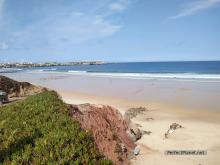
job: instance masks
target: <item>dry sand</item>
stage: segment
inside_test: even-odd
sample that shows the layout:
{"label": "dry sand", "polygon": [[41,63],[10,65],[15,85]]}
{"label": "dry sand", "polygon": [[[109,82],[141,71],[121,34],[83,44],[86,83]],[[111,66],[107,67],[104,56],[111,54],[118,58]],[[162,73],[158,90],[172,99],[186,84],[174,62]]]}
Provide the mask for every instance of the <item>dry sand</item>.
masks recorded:
{"label": "dry sand", "polygon": [[[137,142],[141,150],[140,155],[131,160],[132,164],[139,165],[200,165],[220,165],[220,111],[218,111],[220,107],[220,97],[219,93],[220,87],[220,83],[188,82],[184,82],[157,80],[127,80],[104,78],[90,78],[60,74],[56,75],[38,74],[34,76],[27,74],[10,74],[9,76],[18,80],[28,81],[36,84],[45,86],[57,90],[65,102],[75,104],[85,103],[106,104],[113,106],[119,109],[122,114],[129,108],[143,106],[147,107],[148,111],[132,119],[134,123],[140,124],[140,129],[153,132],[149,135],[145,135]],[[208,155],[197,155],[173,156],[163,154],[167,150],[206,150]],[[178,129],[172,134],[169,135],[168,139],[164,139],[164,134],[168,129],[170,125],[175,122],[182,125],[185,128]],[[153,118],[153,120],[148,120],[148,118]]]}
{"label": "dry sand", "polygon": [[[127,100],[111,98],[112,97],[99,97],[91,95],[80,93],[71,93],[59,91],[65,101],[69,103],[78,104],[88,102],[98,104],[109,104],[119,109],[123,114],[127,108],[133,107],[146,106],[150,110],[142,114],[138,115],[136,118],[132,119],[134,123],[140,125],[140,129],[153,132],[149,135],[144,135],[137,143],[140,147],[141,151],[139,155],[132,160],[132,164],[139,165],[147,165],[145,164],[154,165],[196,165],[220,165],[220,159],[219,157],[220,153],[220,130],[220,112],[213,112],[186,110],[185,111],[179,107],[168,105],[158,104],[154,103],[132,102]],[[206,150],[208,155],[203,155],[173,156],[165,155],[164,152],[167,150]],[[180,124],[185,128],[177,129],[174,133],[169,135],[168,139],[164,139],[164,134],[168,129],[170,125],[175,122]],[[149,120],[149,118],[153,118],[153,120]]]}

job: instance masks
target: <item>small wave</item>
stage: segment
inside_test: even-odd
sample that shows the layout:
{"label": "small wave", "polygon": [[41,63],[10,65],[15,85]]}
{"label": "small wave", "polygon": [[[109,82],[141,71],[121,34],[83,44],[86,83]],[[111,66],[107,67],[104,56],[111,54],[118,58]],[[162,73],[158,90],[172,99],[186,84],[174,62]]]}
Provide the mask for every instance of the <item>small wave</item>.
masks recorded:
{"label": "small wave", "polygon": [[56,68],[53,68],[49,69],[37,69],[36,71],[40,72],[49,71],[56,71],[58,69]]}
{"label": "small wave", "polygon": [[191,73],[187,74],[185,73],[173,74],[165,73],[157,74],[159,73],[154,74],[150,73],[104,73],[96,72],[78,71],[68,71],[69,73],[76,74],[81,74],[90,76],[105,77],[127,78],[140,79],[156,78],[171,79],[220,79],[220,74],[199,74]]}
{"label": "small wave", "polygon": [[70,73],[87,73],[87,71],[80,71],[72,70],[67,71]]}
{"label": "small wave", "polygon": [[12,73],[20,71],[22,71],[22,69],[16,68],[1,68],[0,71],[0,73]]}

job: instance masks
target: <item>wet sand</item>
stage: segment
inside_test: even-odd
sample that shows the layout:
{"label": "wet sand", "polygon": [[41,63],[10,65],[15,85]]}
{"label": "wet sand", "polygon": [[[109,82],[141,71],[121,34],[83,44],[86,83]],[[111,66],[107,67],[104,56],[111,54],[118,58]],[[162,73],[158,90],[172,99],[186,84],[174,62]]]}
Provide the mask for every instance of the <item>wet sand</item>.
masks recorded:
{"label": "wet sand", "polygon": [[[149,135],[144,135],[137,143],[141,149],[140,155],[131,161],[134,164],[145,164],[154,165],[167,164],[171,165],[182,164],[212,164],[216,165],[220,164],[220,132],[217,130],[220,130],[220,82],[215,82],[188,80],[168,80],[154,79],[136,80],[138,79],[91,77],[57,73],[17,73],[15,74],[6,74],[10,77],[20,81],[27,81],[35,84],[40,85],[56,90],[61,95],[65,102],[75,104],[85,103],[106,104],[113,106],[119,109],[122,114],[130,107],[135,107],[144,106],[148,108],[147,112],[138,116],[132,120],[139,125],[141,129],[153,132]],[[207,155],[170,156],[163,153],[167,150],[207,150]],[[172,134],[169,135],[168,139],[164,139],[164,134],[168,129],[170,125],[175,122],[180,124],[185,128],[178,129]],[[153,118],[153,120],[148,120],[148,118]]]}

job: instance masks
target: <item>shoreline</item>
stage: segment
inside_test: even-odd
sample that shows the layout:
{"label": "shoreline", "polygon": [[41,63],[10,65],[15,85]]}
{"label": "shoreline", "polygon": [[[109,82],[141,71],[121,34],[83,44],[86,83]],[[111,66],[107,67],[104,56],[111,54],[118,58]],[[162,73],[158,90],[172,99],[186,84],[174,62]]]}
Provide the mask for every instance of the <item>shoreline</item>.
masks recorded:
{"label": "shoreline", "polygon": [[[20,81],[27,81],[37,85],[44,86],[57,91],[62,97],[65,102],[72,104],[81,104],[85,103],[100,104],[105,104],[116,107],[123,115],[127,109],[141,106],[145,107],[149,110],[131,120],[145,131],[151,131],[151,135],[144,135],[137,143],[141,150],[138,156],[131,160],[131,163],[136,165],[152,164],[171,164],[169,165],[184,164],[220,164],[219,156],[220,154],[220,132],[216,131],[220,129],[220,115],[218,98],[219,94],[219,83],[195,83],[183,82],[179,84],[180,82],[147,80],[143,81],[139,80],[126,81],[126,80],[106,78],[84,77],[61,74],[37,74],[33,75],[25,73],[6,75]],[[207,155],[201,156],[170,156],[163,154],[167,150],[203,150],[207,151]],[[164,134],[172,123],[178,123],[185,128],[176,130],[168,139],[164,139]],[[152,120],[147,119],[152,118]]]}
{"label": "shoreline", "polygon": [[196,73],[156,73],[128,72],[94,72],[83,70],[75,70],[61,71],[57,71],[57,68],[53,68],[49,69],[31,70],[27,71],[28,72],[39,73],[54,74],[66,74],[78,76],[92,76],[96,77],[115,78],[119,78],[138,79],[146,79],[148,80],[155,79],[181,81],[192,81],[211,82],[220,82],[220,74],[216,74]]}
{"label": "shoreline", "polygon": [[[58,71],[57,68],[47,68],[31,69],[29,70],[25,68],[0,68],[0,71],[3,70],[0,74],[13,74],[18,73],[18,74],[22,73],[33,74],[60,74],[76,76],[85,76],[89,77],[106,78],[127,79],[148,80],[153,80],[174,81],[184,81],[188,82],[189,81],[194,82],[215,83],[220,83],[220,74],[215,73],[217,74],[211,73],[212,74],[202,73],[156,73],[128,72],[97,72],[82,70],[74,70],[62,71]],[[11,73],[10,71],[6,70],[11,70]]]}
{"label": "shoreline", "polygon": [[81,75],[76,75],[65,73],[55,73],[51,72],[47,73],[41,72],[21,72],[19,73],[2,74],[17,80],[30,82],[33,84],[44,86],[55,90],[66,91],[76,93],[82,93],[91,95],[95,96],[106,97],[118,98],[128,100],[146,102],[151,103],[155,103],[173,105],[180,107],[183,109],[187,109],[213,111],[219,111],[220,103],[219,104],[220,92],[220,82],[212,82],[176,80],[171,79],[167,80],[161,79],[137,79],[123,78],[101,77]]}

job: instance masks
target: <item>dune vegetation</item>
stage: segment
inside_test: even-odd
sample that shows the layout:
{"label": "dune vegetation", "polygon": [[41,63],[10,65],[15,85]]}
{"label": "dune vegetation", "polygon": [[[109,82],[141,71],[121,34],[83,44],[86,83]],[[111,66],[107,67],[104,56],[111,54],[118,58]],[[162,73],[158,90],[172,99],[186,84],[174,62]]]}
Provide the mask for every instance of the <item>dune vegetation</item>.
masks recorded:
{"label": "dune vegetation", "polygon": [[82,129],[77,121],[75,121],[70,117],[67,105],[61,101],[56,93],[57,92],[47,91],[36,95],[30,96],[24,100],[0,107],[0,164],[73,164],[112,164],[112,162],[104,157],[99,151],[90,132]]}

